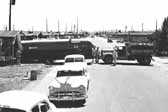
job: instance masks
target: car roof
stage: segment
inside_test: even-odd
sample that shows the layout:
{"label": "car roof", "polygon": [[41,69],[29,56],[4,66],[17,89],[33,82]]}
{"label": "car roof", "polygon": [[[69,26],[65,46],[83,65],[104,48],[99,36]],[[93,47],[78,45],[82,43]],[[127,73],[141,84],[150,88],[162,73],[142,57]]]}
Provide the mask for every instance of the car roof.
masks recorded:
{"label": "car roof", "polygon": [[5,107],[14,108],[22,110],[27,110],[25,111],[29,110],[39,102],[41,101],[48,100],[47,97],[48,96],[43,95],[43,94],[31,91],[19,90],[10,90],[12,91],[8,91],[0,93],[0,106]]}
{"label": "car roof", "polygon": [[84,55],[78,54],[71,54],[73,55],[68,55],[64,57],[66,58],[85,58]]}

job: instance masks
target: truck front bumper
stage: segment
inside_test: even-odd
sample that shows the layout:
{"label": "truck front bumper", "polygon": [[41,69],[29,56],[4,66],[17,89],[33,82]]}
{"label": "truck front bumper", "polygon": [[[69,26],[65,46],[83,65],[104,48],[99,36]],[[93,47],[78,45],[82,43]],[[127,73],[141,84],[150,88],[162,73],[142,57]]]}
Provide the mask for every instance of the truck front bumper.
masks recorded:
{"label": "truck front bumper", "polygon": [[87,95],[79,96],[81,97],[71,96],[65,96],[67,95],[63,96],[55,96],[49,95],[48,97],[50,101],[75,101],[84,100],[89,97]]}

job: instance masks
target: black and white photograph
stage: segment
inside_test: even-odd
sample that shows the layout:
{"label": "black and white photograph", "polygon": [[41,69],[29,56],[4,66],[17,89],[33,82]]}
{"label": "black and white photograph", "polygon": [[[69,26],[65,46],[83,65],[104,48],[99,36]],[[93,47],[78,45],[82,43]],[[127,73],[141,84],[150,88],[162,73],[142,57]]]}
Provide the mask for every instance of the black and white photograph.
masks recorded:
{"label": "black and white photograph", "polygon": [[168,14],[168,2],[165,0],[0,0],[0,112],[167,112],[168,110]]}

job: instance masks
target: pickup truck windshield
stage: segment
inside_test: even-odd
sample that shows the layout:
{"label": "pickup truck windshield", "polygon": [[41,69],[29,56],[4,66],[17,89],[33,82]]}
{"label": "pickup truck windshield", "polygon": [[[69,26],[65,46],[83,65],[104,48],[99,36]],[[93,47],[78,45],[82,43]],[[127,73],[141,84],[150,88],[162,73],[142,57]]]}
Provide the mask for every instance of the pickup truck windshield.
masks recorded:
{"label": "pickup truck windshield", "polygon": [[74,62],[74,58],[69,58],[65,59],[66,64],[67,63],[72,62]]}
{"label": "pickup truck windshield", "polygon": [[83,58],[75,58],[75,62],[83,62]]}
{"label": "pickup truck windshield", "polygon": [[82,58],[69,58],[65,59],[66,64],[67,63],[72,62],[83,62],[85,60]]}
{"label": "pickup truck windshield", "polygon": [[23,110],[15,109],[11,108],[8,108],[0,107],[0,112],[26,112]]}
{"label": "pickup truck windshield", "polygon": [[81,71],[58,71],[57,73],[57,77],[70,76],[82,76],[83,74],[83,72]]}

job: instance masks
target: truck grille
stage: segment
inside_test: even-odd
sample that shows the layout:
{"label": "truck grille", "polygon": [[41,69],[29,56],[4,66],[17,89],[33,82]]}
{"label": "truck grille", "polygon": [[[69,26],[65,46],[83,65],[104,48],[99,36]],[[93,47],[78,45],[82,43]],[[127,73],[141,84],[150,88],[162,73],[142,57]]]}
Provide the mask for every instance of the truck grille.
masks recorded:
{"label": "truck grille", "polygon": [[57,97],[70,96],[70,97],[72,96],[75,97],[73,96],[77,97],[80,97],[84,95],[85,94],[75,91],[65,91],[63,92],[56,92],[52,93],[52,96]]}

